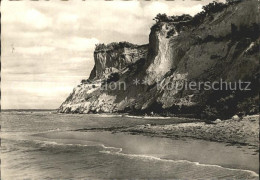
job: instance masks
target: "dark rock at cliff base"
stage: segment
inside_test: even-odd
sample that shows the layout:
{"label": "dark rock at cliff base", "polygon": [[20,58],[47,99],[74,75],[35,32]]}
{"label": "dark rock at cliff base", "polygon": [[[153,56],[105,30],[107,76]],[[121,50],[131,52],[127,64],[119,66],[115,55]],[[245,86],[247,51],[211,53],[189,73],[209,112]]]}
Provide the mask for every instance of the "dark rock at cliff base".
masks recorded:
{"label": "dark rock at cliff base", "polygon": [[[156,24],[152,27],[149,37],[149,44],[140,46],[125,42],[98,45],[94,53],[95,65],[88,80],[84,81],[76,87],[59,109],[59,112],[70,113],[98,113],[127,112],[137,114],[153,113],[168,116],[176,115],[190,117],[196,117],[214,120],[218,118],[224,119],[232,117],[235,113],[252,114],[258,113],[259,71],[260,20],[257,1],[233,1],[227,4],[214,4],[204,7],[204,11],[196,15],[192,18],[186,15],[180,17],[172,16],[168,17],[164,15],[158,16]],[[219,82],[213,87],[218,88],[222,86],[220,82],[229,82],[232,86],[225,90],[215,90],[206,87],[206,83]],[[238,81],[250,82],[249,90],[239,90]],[[197,83],[195,88],[186,88],[182,85],[189,82]],[[199,82],[203,83],[198,87]]]}

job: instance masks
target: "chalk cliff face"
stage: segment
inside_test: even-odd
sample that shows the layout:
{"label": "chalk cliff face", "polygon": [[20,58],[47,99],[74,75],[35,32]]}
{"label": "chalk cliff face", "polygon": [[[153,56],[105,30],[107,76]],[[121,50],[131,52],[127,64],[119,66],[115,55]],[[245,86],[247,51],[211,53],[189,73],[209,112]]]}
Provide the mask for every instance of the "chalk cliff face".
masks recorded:
{"label": "chalk cliff face", "polygon": [[[164,115],[181,115],[213,119],[217,117],[227,118],[238,112],[252,114],[258,112],[258,98],[259,58],[260,30],[260,19],[258,9],[258,1],[244,1],[227,4],[212,4],[204,8],[204,12],[198,14],[194,17],[183,16],[167,17],[163,19],[158,19],[157,23],[151,28],[148,45],[139,46],[124,42],[97,46],[94,55],[95,65],[88,80],[77,86],[59,109],[59,112],[70,113],[99,113],[103,112],[156,113]],[[221,80],[226,82],[251,81],[250,91],[242,91],[233,89],[218,91],[210,89],[203,89],[181,88],[184,82],[213,82]],[[107,87],[111,82],[114,87]]]}
{"label": "chalk cliff face", "polygon": [[118,43],[112,43],[107,45],[107,46],[103,44],[97,46],[95,51],[94,54],[95,65],[92,71],[89,79],[99,79],[108,75],[114,72],[118,72],[119,71],[125,67],[136,62],[138,60],[142,58],[146,58],[148,50],[148,45],[144,45],[140,46],[125,42],[122,42]]}

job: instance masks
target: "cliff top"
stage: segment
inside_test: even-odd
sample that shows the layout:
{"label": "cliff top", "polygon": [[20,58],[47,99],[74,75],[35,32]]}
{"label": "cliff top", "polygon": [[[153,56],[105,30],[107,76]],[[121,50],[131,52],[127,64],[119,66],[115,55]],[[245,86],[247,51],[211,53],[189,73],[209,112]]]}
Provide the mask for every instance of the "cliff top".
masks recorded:
{"label": "cliff top", "polygon": [[[157,29],[163,23],[168,23],[175,24],[177,29],[178,30],[185,26],[191,27],[200,25],[207,16],[221,11],[231,5],[236,4],[242,2],[242,0],[226,0],[226,3],[224,3],[213,1],[213,2],[208,4],[208,5],[203,6],[203,11],[200,12],[193,16],[193,17],[188,14],[184,14],[179,16],[172,15],[174,16],[168,16],[164,13],[165,14],[158,14],[153,20],[157,21],[156,22],[151,28],[152,29]],[[130,43],[125,41],[121,42],[114,42],[107,44],[107,45],[103,43],[97,44],[96,45],[94,53],[105,51],[118,50],[116,49],[127,48],[135,48],[145,46],[148,44],[143,45],[139,45]]]}
{"label": "cliff top", "polygon": [[188,14],[184,14],[179,16],[172,15],[174,16],[168,16],[164,13],[165,14],[157,14],[157,15],[153,20],[157,21],[156,22],[151,28],[151,29],[156,28],[161,24],[166,22],[167,23],[177,24],[185,26],[196,26],[200,25],[207,16],[221,11],[226,8],[232,5],[242,2],[242,0],[226,0],[226,3],[223,3],[214,1],[211,3],[202,7],[203,10],[195,15],[193,17]]}
{"label": "cliff top", "polygon": [[100,44],[96,44],[95,51],[95,52],[106,51],[115,50],[123,48],[135,48],[144,46],[147,44],[143,45],[140,45],[134,44],[124,41],[122,42],[113,42],[106,45],[107,44],[102,43]]}

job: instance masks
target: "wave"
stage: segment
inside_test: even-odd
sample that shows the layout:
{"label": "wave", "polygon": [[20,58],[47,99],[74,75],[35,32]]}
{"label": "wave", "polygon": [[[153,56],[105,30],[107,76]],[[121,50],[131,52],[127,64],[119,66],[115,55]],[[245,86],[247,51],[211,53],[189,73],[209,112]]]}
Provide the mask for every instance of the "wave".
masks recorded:
{"label": "wave", "polygon": [[155,116],[140,116],[128,115],[123,116],[129,118],[144,119],[171,119],[174,117],[169,117],[157,116],[159,117]]}
{"label": "wave", "polygon": [[101,147],[105,150],[103,151],[99,151],[101,152],[105,152],[109,153],[114,152],[121,152],[122,150],[122,148],[110,147],[106,146],[103,144],[92,141],[83,141],[88,144],[76,143],[68,143],[52,141],[44,140],[33,140],[36,144],[40,144],[42,146],[40,147],[53,146],[67,146],[84,147]]}
{"label": "wave", "polygon": [[50,132],[61,131],[61,129],[59,128],[55,128],[57,129],[52,129],[45,131],[41,132],[43,133],[46,132]]}
{"label": "wave", "polygon": [[[251,170],[241,169],[230,168],[217,165],[205,164],[201,164],[198,162],[194,162],[186,160],[178,160],[166,159],[158,157],[152,155],[136,154],[128,154],[123,152],[123,148],[117,147],[106,146],[105,143],[94,141],[88,141],[81,139],[82,140],[68,139],[67,140],[66,136],[62,139],[61,140],[61,136],[59,136],[59,139],[51,138],[52,141],[45,140],[47,141],[41,141],[44,145],[42,146],[49,146],[47,145],[56,146],[61,146],[59,145],[68,146],[74,146],[91,147],[95,146],[98,147],[102,147],[102,149],[97,149],[98,152],[103,153],[110,154],[114,155],[125,156],[129,158],[140,158],[144,159],[160,161],[176,163],[187,163],[192,164],[198,166],[214,167],[229,170],[241,172],[246,172],[255,177],[259,177],[259,174]],[[50,140],[48,136],[43,138],[47,138]]]}
{"label": "wave", "polygon": [[112,147],[108,147],[102,144],[99,145],[105,149],[107,150],[101,151],[98,152],[105,153],[110,153],[113,151],[110,151],[111,149],[116,150],[118,151],[114,151],[114,153],[118,153],[122,152],[123,149],[121,148]]}
{"label": "wave", "polygon": [[93,114],[93,116],[104,117],[122,117],[125,115],[115,114]]}
{"label": "wave", "polygon": [[132,159],[137,159],[146,160],[159,161],[171,163],[185,163],[201,167],[203,166],[206,167],[212,167],[219,168],[225,170],[248,173],[250,176],[255,177],[260,177],[258,176],[260,175],[255,172],[250,170],[240,169],[229,168],[220,166],[221,165],[202,164],[198,162],[194,162],[186,160],[178,160],[166,159],[150,155],[140,154],[128,154],[123,152],[123,148],[114,147],[110,146],[107,146],[101,143],[90,141],[80,141],[77,143],[69,143],[72,141],[66,142],[65,138],[63,142],[57,142],[58,139],[52,139],[52,141],[46,140],[35,140],[34,138],[33,142],[42,148],[51,147],[66,146],[75,148],[76,147],[80,147],[84,148],[91,147],[98,147],[100,148],[94,150],[97,151],[101,153],[114,155],[119,156],[123,156]]}
{"label": "wave", "polygon": [[118,114],[93,114],[93,116],[104,117],[124,117],[129,118],[144,119],[170,119],[174,117],[170,117],[156,116],[140,116],[134,115]]}
{"label": "wave", "polygon": [[151,116],[145,116],[142,118],[147,119],[170,119],[174,117],[167,117],[157,116],[159,117]]}
{"label": "wave", "polygon": [[[112,154],[121,156],[125,156],[129,158],[138,158],[152,160],[167,162],[178,163],[185,163],[192,164],[198,166],[210,167],[214,167],[223,169],[227,170],[243,172],[249,173],[251,175],[255,177],[260,177],[258,176],[260,175],[255,172],[250,170],[238,169],[223,167],[219,165],[203,164],[202,164],[198,162],[194,162],[186,160],[177,160],[165,159],[153,156],[147,155],[132,154],[128,154],[122,153],[122,148],[120,148],[121,150],[117,152],[105,151],[99,151],[102,153]],[[109,148],[111,148],[110,146]]]}
{"label": "wave", "polygon": [[125,117],[130,118],[143,119],[145,117],[143,116],[137,116],[129,115],[125,115]]}

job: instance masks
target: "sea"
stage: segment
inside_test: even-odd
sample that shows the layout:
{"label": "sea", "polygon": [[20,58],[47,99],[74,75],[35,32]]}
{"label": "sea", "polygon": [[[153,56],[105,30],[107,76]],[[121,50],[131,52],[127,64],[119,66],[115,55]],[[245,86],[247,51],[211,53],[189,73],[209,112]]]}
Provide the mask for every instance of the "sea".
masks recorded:
{"label": "sea", "polygon": [[159,125],[179,123],[177,119],[173,118],[150,118],[121,115],[73,114],[60,114],[52,110],[9,110],[1,112],[1,179],[6,180],[33,179],[37,180],[42,179],[152,179],[259,179],[259,169],[259,153],[252,148],[245,146],[240,146],[223,143],[206,141],[197,139],[183,138],[175,137],[177,138],[158,137],[152,134],[120,132],[109,131],[108,128],[124,127],[128,127],[147,124],[155,124]]}

